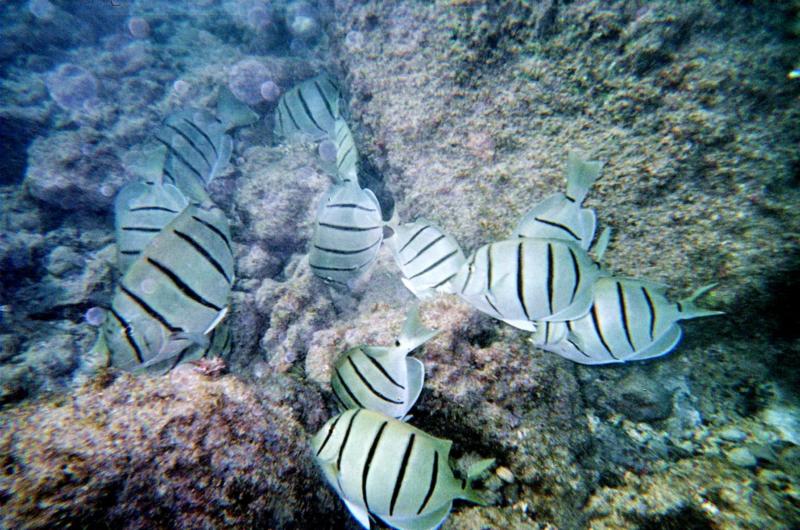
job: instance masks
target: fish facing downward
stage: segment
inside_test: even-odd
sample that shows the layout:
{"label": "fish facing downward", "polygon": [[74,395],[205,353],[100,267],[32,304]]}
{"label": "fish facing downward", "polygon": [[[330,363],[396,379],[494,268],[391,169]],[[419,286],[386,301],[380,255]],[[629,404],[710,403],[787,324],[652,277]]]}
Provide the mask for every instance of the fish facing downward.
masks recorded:
{"label": "fish facing downward", "polygon": [[403,275],[402,282],[417,298],[424,299],[432,296],[437,292],[453,292],[452,281],[466,260],[463,252],[455,239],[441,230],[438,226],[424,219],[419,219],[413,222],[400,225],[394,229],[394,235],[386,240]]}
{"label": "fish facing downward", "polygon": [[350,285],[368,270],[377,257],[383,237],[383,225],[380,206],[374,194],[368,189],[362,189],[354,182],[342,182],[331,187],[323,198],[318,210],[309,255],[309,265],[313,273],[324,280],[339,285]]}
{"label": "fish facing downward", "polygon": [[597,278],[606,275],[581,247],[571,241],[555,239],[518,238],[488,244],[478,249],[462,267],[452,281],[457,293],[477,309],[518,328],[530,331],[536,330],[535,321],[560,321],[572,319],[585,315],[591,305],[592,295],[592,286]]}
{"label": "fish facing downward", "polygon": [[644,280],[610,277],[598,279],[593,289],[593,299],[589,312],[584,316],[574,320],[552,324],[547,338],[542,335],[547,332],[541,324],[534,335],[534,342],[537,346],[582,364],[605,364],[648,359],[665,355],[674,349],[682,335],[678,321],[723,314],[718,311],[707,310],[696,306],[695,300],[710,290],[714,285],[705,286],[695,291],[692,295],[677,302],[670,301],[665,295],[665,287]]}
{"label": "fish facing downward", "polygon": [[408,530],[422,530],[438,528],[449,514],[454,499],[462,499],[484,505],[483,499],[472,486],[472,481],[492,464],[492,460],[481,461],[471,468],[466,480],[460,480],[455,477],[448,460],[452,442],[434,437],[412,426],[376,412],[364,409],[350,409],[329,420],[310,442],[317,462],[329,483],[343,501],[351,513],[364,528],[370,529],[370,516],[377,517],[393,528]]}
{"label": "fish facing downward", "polygon": [[289,137],[301,134],[306,134],[315,140],[330,139],[335,140],[335,121],[340,118],[340,109],[341,93],[339,89],[328,76],[323,74],[300,83],[289,90],[281,97],[277,105],[274,131],[278,136]]}
{"label": "fish facing downward", "polygon": [[170,359],[175,364],[182,361],[192,345],[206,346],[214,341],[211,334],[223,321],[227,314],[231,288],[234,279],[233,260],[227,219],[219,208],[209,203],[205,205],[191,204],[150,241],[137,261],[131,264],[117,286],[103,330],[104,340],[110,352],[112,365],[129,370],[152,367]]}
{"label": "fish facing downward", "polygon": [[438,331],[425,328],[420,321],[416,304],[408,312],[405,323],[399,337],[391,347],[357,346],[343,353],[335,363],[331,382],[332,390],[341,411],[356,407],[374,410],[398,419],[404,418],[418,399],[424,380],[424,366],[419,359],[407,357],[411,352],[437,335]]}
{"label": "fish facing downward", "polygon": [[577,153],[573,152],[568,154],[567,169],[567,193],[557,193],[548,197],[525,214],[514,231],[513,237],[564,239],[576,242],[583,250],[588,250],[594,237],[596,226],[596,215],[592,209],[581,208],[581,204],[589,189],[600,174],[602,167],[600,162],[583,160]]}

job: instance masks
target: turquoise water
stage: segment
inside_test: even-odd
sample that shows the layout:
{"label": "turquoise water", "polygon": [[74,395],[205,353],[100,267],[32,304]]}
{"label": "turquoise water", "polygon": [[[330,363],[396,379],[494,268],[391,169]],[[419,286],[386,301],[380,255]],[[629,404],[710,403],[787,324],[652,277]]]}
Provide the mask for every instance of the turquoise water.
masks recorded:
{"label": "turquoise water", "polygon": [[0,6],[0,150],[0,528],[361,528],[795,528],[800,520],[797,296],[800,160],[798,11],[794,2],[452,2],[28,0]]}

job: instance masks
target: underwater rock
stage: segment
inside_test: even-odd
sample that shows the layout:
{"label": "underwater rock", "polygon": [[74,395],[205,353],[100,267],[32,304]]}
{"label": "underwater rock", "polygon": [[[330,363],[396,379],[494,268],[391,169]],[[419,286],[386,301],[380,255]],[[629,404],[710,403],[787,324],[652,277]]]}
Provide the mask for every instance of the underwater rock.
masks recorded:
{"label": "underwater rock", "polygon": [[97,97],[98,83],[94,75],[86,69],[74,64],[66,63],[61,65],[53,72],[46,77],[47,88],[51,96],[64,110],[81,112],[85,110],[88,103]]}
{"label": "underwater rock", "polygon": [[757,459],[749,449],[744,447],[739,447],[731,450],[726,453],[726,458],[733,464],[740,467],[749,468],[755,467],[757,463]]}
{"label": "underwater rock", "polygon": [[[99,523],[122,527],[246,527],[265,526],[275,528],[328,526],[338,521],[333,509],[339,501],[320,483],[306,444],[305,432],[292,408],[283,403],[279,393],[257,393],[230,375],[212,381],[189,366],[181,366],[170,378],[158,378],[105,375],[71,395],[46,403],[3,411],[0,418],[5,427],[0,434],[0,462],[4,471],[0,476],[1,527],[85,526]],[[326,512],[325,519],[313,518]]]}
{"label": "underwater rock", "polygon": [[262,62],[252,58],[248,58],[240,61],[233,65],[229,71],[228,82],[228,87],[237,99],[250,105],[255,105],[261,102],[263,98],[261,90],[262,85],[268,81],[273,81],[277,77],[275,73]]}

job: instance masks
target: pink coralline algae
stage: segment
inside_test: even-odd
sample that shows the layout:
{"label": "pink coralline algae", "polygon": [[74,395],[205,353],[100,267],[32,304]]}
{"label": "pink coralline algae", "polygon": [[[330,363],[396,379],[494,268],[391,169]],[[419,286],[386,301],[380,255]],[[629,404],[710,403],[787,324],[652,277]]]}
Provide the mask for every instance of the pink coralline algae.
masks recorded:
{"label": "pink coralline algae", "polygon": [[150,33],[150,27],[148,21],[141,17],[133,17],[128,20],[127,26],[130,33],[134,38],[139,39],[144,39],[148,37]]}
{"label": "pink coralline algae", "polygon": [[75,64],[66,63],[59,66],[56,71],[49,74],[46,78],[46,85],[51,96],[64,110],[77,111],[84,110],[87,104],[97,97],[98,85],[96,78],[87,70]]}
{"label": "pink coralline algae", "polygon": [[235,64],[230,70],[228,85],[235,97],[241,101],[250,105],[255,105],[261,102],[263,98],[261,90],[262,85],[274,77],[273,73],[262,63],[254,59],[245,59]]}
{"label": "pink coralline algae", "polygon": [[280,95],[280,88],[272,81],[270,80],[263,83],[260,88],[260,92],[263,99],[267,101],[272,102],[276,101]]}

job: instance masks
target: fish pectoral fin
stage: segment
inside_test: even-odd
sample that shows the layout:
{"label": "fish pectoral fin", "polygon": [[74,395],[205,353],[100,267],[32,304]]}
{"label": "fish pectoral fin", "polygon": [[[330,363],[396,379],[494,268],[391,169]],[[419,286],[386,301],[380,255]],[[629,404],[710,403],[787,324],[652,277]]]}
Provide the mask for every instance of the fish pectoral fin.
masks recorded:
{"label": "fish pectoral fin", "polygon": [[506,323],[512,326],[525,331],[534,332],[536,331],[536,324],[532,321],[527,320],[523,320],[501,319]]}
{"label": "fish pectoral fin", "polygon": [[406,359],[406,364],[408,372],[408,395],[406,406],[406,411],[410,410],[419,398],[424,382],[424,365],[419,359],[408,357]]}
{"label": "fish pectoral fin", "polygon": [[346,499],[342,498],[345,505],[353,516],[362,526],[368,530],[371,528],[369,514],[365,508],[354,503]]}

